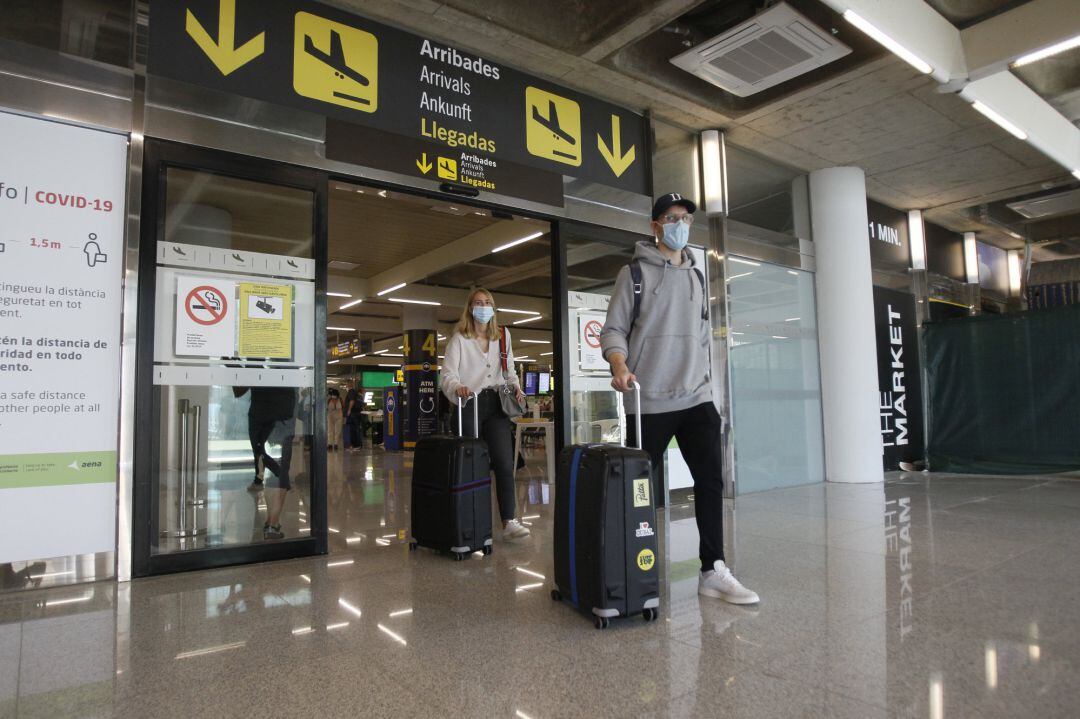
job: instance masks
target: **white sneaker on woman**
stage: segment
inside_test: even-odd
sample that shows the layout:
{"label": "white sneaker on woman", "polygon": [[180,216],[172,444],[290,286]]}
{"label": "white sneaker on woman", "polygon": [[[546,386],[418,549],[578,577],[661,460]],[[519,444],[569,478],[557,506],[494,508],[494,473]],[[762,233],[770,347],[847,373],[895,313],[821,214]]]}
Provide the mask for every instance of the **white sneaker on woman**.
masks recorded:
{"label": "white sneaker on woman", "polygon": [[754,604],[759,602],[759,596],[754,592],[746,588],[735,578],[723,560],[715,560],[713,569],[702,572],[699,577],[699,595],[719,598],[729,603],[736,604]]}
{"label": "white sneaker on woman", "polygon": [[531,531],[515,518],[508,521],[503,530],[503,539],[510,541],[524,539],[530,536]]}

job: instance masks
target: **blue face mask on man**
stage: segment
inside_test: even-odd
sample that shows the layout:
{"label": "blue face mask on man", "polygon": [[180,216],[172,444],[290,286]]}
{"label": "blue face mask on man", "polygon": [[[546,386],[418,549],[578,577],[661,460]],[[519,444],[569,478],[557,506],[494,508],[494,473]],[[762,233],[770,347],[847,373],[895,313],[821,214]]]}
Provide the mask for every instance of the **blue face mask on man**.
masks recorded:
{"label": "blue face mask on man", "polygon": [[495,311],[493,307],[487,306],[479,305],[471,307],[471,314],[476,321],[480,323],[485,324],[493,318]]}
{"label": "blue face mask on man", "polygon": [[671,249],[677,251],[681,250],[688,244],[689,236],[689,225],[680,220],[675,222],[662,224],[663,229],[662,242]]}

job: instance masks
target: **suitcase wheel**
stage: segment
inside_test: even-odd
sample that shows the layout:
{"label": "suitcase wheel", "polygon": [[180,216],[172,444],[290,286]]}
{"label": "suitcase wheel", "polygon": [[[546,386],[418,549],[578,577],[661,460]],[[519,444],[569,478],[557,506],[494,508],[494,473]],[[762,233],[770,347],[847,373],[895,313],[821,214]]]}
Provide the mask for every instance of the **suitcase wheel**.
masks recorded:
{"label": "suitcase wheel", "polygon": [[647,608],[642,611],[642,614],[644,621],[648,622],[657,620],[659,614],[658,609],[654,608]]}
{"label": "suitcase wheel", "polygon": [[552,600],[557,602],[562,600],[562,595],[558,589],[552,589],[550,593]]}
{"label": "suitcase wheel", "polygon": [[609,625],[609,618],[605,617],[596,616],[594,620],[594,624],[597,629],[606,629]]}
{"label": "suitcase wheel", "polygon": [[460,561],[464,560],[466,555],[463,553],[456,552],[455,551],[454,556],[455,561]]}
{"label": "suitcase wheel", "polygon": [[483,547],[482,551],[484,556],[489,556],[492,552],[492,546],[488,545],[488,546]]}
{"label": "suitcase wheel", "polygon": [[414,551],[418,548],[418,543],[414,540],[409,542],[409,551]]}

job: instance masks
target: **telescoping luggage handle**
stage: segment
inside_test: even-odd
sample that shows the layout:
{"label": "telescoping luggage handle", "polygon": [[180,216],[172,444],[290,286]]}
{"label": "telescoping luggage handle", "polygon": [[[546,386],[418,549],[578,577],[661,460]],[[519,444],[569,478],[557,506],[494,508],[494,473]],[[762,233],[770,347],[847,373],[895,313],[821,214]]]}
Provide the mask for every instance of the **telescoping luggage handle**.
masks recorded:
{"label": "telescoping luggage handle", "polygon": [[635,393],[635,406],[637,410],[634,415],[635,419],[635,424],[637,444],[637,449],[643,449],[642,425],[641,416],[640,385],[636,380],[631,383]]}
{"label": "telescoping luggage handle", "polygon": [[470,399],[475,400],[473,403],[474,427],[475,438],[479,439],[478,404],[478,398],[475,393],[471,393],[468,397],[463,400],[459,396],[458,409],[459,431],[459,436],[464,437],[464,430],[462,412],[462,407],[463,403],[467,403]]}

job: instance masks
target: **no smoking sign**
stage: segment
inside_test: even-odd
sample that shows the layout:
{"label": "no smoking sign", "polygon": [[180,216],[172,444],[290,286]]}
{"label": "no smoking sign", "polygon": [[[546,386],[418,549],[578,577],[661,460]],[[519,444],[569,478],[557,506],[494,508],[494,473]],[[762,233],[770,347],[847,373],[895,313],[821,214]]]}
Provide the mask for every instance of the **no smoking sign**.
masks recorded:
{"label": "no smoking sign", "polygon": [[220,323],[227,315],[228,303],[224,294],[218,289],[209,285],[202,285],[189,291],[184,304],[188,317],[193,321],[201,325],[210,326]]}

